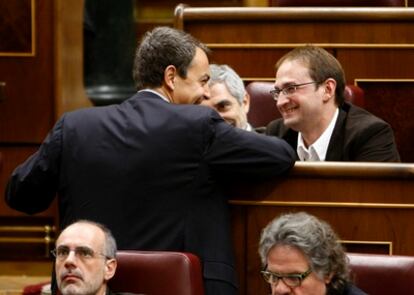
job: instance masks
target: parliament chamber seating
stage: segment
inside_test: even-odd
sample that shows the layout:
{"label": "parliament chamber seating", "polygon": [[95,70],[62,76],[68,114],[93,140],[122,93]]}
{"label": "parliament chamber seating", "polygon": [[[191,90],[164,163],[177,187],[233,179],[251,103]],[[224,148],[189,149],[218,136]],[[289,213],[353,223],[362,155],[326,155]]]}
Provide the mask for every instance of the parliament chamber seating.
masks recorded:
{"label": "parliament chamber seating", "polygon": [[[293,48],[307,44],[312,44],[323,47],[336,57],[341,64],[346,75],[346,83],[360,87],[364,92],[364,109],[389,123],[393,129],[397,146],[402,162],[414,162],[414,146],[407,139],[412,137],[414,130],[414,78],[414,36],[413,32],[414,28],[414,0],[405,0],[405,7],[380,7],[379,1],[373,0],[378,7],[207,7],[192,7],[179,4],[175,10],[174,26],[191,34],[209,46],[213,53],[212,59],[215,63],[228,64],[246,81],[272,81],[274,77],[274,63]],[[361,0],[366,6],[371,0]],[[316,0],[302,1],[302,3],[309,3]]]}
{"label": "parliament chamber seating", "polygon": [[292,7],[296,6],[297,7],[302,6],[300,7],[313,6],[320,6],[335,7],[333,6],[342,7],[402,7],[406,6],[405,0],[269,0],[269,6],[278,6],[280,7],[285,6]]}
{"label": "parliament chamber seating", "polygon": [[[258,127],[265,126],[271,121],[275,119],[280,117],[280,114],[276,107],[276,104],[269,92],[273,89],[274,82],[269,82],[253,81],[246,86],[246,90],[250,96],[250,109],[248,115],[248,120],[250,124],[254,127]],[[346,85],[345,90],[345,99],[360,107],[364,107],[364,91],[360,87],[353,85]]]}
{"label": "parliament chamber seating", "polygon": [[144,251],[122,250],[117,253],[118,266],[115,276],[109,281],[109,285],[112,291],[119,292],[125,292],[141,294],[162,295],[168,294],[171,295],[204,295],[204,290],[202,276],[201,265],[197,256],[189,253],[156,251]]}
{"label": "parliament chamber seating", "polygon": [[370,294],[380,295],[397,294],[414,294],[414,257],[410,256],[399,256],[364,254],[355,254],[347,253],[350,260],[351,274],[356,285],[367,293]]}
{"label": "parliament chamber seating", "polygon": [[[203,295],[204,291],[201,267],[200,261],[197,256],[190,253],[179,252],[153,251],[119,250],[117,253],[117,269],[115,275],[108,283],[111,291],[150,295]],[[43,287],[49,283],[47,282],[25,286],[22,295],[40,295]]]}

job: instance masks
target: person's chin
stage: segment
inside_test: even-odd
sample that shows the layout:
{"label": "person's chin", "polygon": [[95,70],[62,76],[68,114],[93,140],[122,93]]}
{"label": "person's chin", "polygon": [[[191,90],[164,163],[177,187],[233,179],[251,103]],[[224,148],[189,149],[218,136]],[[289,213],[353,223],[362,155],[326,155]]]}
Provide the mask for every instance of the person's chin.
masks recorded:
{"label": "person's chin", "polygon": [[204,99],[204,97],[198,97],[200,98],[195,98],[192,102],[191,104],[198,105],[202,104],[201,103]]}
{"label": "person's chin", "polygon": [[81,286],[76,285],[74,282],[69,282],[62,286],[61,291],[62,295],[66,295],[81,294]]}
{"label": "person's chin", "polygon": [[283,117],[283,122],[285,126],[293,129],[296,130],[296,126],[298,125],[298,121],[297,118],[290,116],[288,116],[284,117],[286,116]]}

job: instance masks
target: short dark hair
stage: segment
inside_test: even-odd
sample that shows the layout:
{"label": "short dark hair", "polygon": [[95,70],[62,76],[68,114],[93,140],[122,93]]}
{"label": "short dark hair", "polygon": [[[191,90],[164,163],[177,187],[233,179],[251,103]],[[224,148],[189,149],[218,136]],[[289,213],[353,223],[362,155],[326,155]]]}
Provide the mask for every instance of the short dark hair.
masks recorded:
{"label": "short dark hair", "polygon": [[196,52],[196,48],[200,48],[208,54],[209,52],[207,47],[189,34],[179,30],[168,27],[158,27],[146,33],[136,51],[133,70],[133,76],[138,90],[145,88],[153,88],[162,86],[164,75],[164,71],[170,64],[177,68],[178,74],[185,79],[187,75],[187,70],[193,59]]}
{"label": "short dark hair", "polygon": [[286,54],[277,62],[275,67],[277,71],[282,63],[287,60],[297,60],[302,61],[304,65],[308,67],[309,74],[312,80],[321,83],[330,78],[334,79],[337,83],[335,93],[335,101],[338,106],[342,105],[344,101],[345,79],[345,75],[341,65],[335,57],[324,49],[313,45],[306,45],[294,49]]}

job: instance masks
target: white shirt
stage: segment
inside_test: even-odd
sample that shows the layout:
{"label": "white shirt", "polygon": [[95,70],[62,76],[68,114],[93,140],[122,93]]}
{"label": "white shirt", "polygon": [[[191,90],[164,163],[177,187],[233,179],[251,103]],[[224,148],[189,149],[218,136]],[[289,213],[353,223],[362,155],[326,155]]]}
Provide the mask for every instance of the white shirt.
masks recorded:
{"label": "white shirt", "polygon": [[303,140],[302,135],[299,131],[298,135],[298,140],[297,151],[300,161],[325,161],[327,151],[328,147],[339,113],[339,109],[336,109],[333,118],[328,126],[319,138],[311,145],[307,149]]}
{"label": "white shirt", "polygon": [[247,131],[253,131],[254,130],[252,126],[248,123],[247,122],[244,128],[241,128]]}

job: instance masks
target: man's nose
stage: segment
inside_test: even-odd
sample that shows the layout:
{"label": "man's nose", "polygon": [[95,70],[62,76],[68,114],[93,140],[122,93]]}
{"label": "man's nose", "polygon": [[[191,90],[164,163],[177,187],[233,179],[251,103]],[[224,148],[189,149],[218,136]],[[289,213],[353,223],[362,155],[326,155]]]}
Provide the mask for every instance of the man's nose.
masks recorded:
{"label": "man's nose", "polygon": [[204,92],[203,94],[208,100],[210,97],[210,88],[208,84],[209,83],[206,83],[203,88],[204,88]]}
{"label": "man's nose", "polygon": [[288,101],[289,103],[289,98],[285,95],[282,93],[281,92],[276,102],[277,107],[279,107],[287,103]]}
{"label": "man's nose", "polygon": [[69,251],[68,255],[67,256],[64,261],[65,265],[74,264],[76,260],[78,257],[76,255],[75,251]]}
{"label": "man's nose", "polygon": [[281,279],[279,279],[277,283],[271,285],[272,291],[272,295],[285,295],[290,293],[291,292],[291,288],[285,284],[283,280]]}

